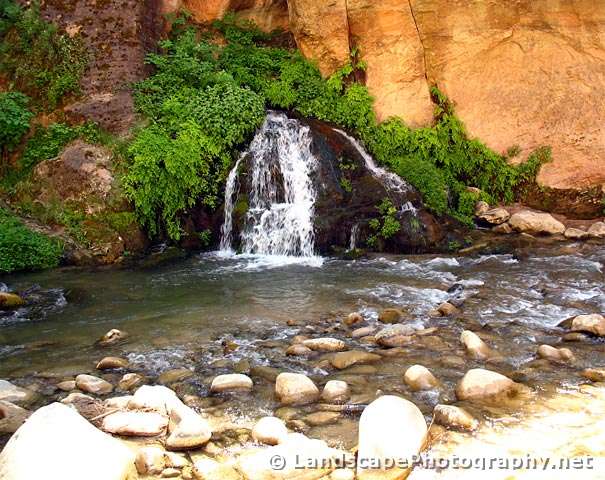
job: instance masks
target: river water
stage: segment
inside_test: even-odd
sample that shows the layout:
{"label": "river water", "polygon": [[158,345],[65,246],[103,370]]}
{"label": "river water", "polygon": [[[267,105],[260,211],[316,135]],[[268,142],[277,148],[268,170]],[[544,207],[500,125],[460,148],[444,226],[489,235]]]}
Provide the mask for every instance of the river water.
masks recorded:
{"label": "river water", "polygon": [[[518,454],[521,437],[538,449],[539,438],[548,437],[553,444],[540,443],[540,449],[561,455],[605,454],[602,419],[605,412],[605,397],[597,387],[588,388],[579,373],[584,367],[605,367],[604,344],[596,339],[565,343],[575,354],[576,362],[564,366],[535,361],[536,348],[542,343],[559,344],[564,331],[556,325],[573,314],[605,312],[605,247],[596,245],[569,245],[528,248],[506,255],[458,256],[381,256],[353,261],[311,258],[306,264],[287,262],[271,257],[199,255],[151,267],[92,269],[66,269],[2,278],[13,290],[20,291],[35,286],[42,305],[0,315],[0,377],[39,389],[45,404],[60,396],[50,385],[78,373],[94,372],[95,362],[107,355],[127,356],[135,370],[146,374],[152,382],[160,373],[177,368],[188,368],[193,374],[174,387],[178,393],[206,397],[213,376],[232,372],[236,365],[247,371],[248,364],[307,373],[320,385],[335,377],[348,381],[353,392],[352,402],[365,405],[379,393],[402,395],[416,403],[429,418],[435,404],[455,402],[454,385],[468,369],[487,365],[466,357],[458,339],[463,329],[476,330],[503,359],[487,366],[528,385],[534,393],[514,404],[487,408],[461,404],[484,421],[476,436],[452,434],[432,447],[438,452],[473,451],[473,445],[491,445],[498,453]],[[350,338],[350,330],[340,322],[349,312],[360,311],[368,324],[378,326],[377,313],[388,306],[406,309],[410,323],[438,329],[433,336],[424,337],[372,366],[355,366],[337,373],[326,366],[327,355],[318,354],[308,359],[286,357],[284,352],[293,336],[303,334],[312,337],[329,336],[344,339],[352,349],[382,350]],[[216,416],[244,426],[278,408],[273,398],[273,383],[253,371],[253,394],[208,400]],[[356,444],[358,415],[348,414],[332,425],[311,428],[309,435],[349,448]],[[443,384],[436,392],[412,393],[403,382],[404,369],[418,363],[428,367]],[[427,312],[453,295],[464,301],[461,318],[430,318]],[[108,348],[95,347],[95,341],[113,327],[128,332],[127,342]],[[418,471],[418,478],[432,478],[444,473]],[[299,410],[301,417],[319,407],[311,406]],[[115,382],[121,375],[109,374],[108,378]],[[445,478],[480,478],[468,475]],[[558,432],[558,443],[551,437]]]}

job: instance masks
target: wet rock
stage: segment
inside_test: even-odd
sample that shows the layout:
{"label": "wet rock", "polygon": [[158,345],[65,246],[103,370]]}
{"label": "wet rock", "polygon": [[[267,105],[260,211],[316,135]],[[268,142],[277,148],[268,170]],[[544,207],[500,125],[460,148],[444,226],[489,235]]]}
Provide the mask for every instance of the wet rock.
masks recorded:
{"label": "wet rock", "polygon": [[351,332],[351,337],[355,339],[363,337],[372,335],[376,332],[376,328],[374,327],[369,326],[367,327],[363,327],[356,329]]}
{"label": "wet rock", "polygon": [[141,386],[144,383],[145,379],[142,375],[135,373],[129,373],[124,375],[121,379],[118,384],[118,389],[125,391],[130,391]]}
{"label": "wet rock", "polygon": [[363,322],[365,320],[364,319],[363,315],[357,312],[352,312],[354,313],[350,313],[344,320],[343,323],[347,326],[352,326]]}
{"label": "wet rock", "polygon": [[304,420],[297,419],[293,419],[288,421],[287,422],[287,427],[291,430],[298,433],[307,434],[311,429],[312,428],[303,421]]}
{"label": "wet rock", "polygon": [[415,330],[412,326],[408,325],[396,324],[398,325],[392,325],[385,328],[375,334],[376,343],[384,347],[388,347],[388,348],[404,346],[410,343],[415,332]]}
{"label": "wet rock", "polygon": [[581,372],[582,377],[594,382],[605,382],[605,368],[587,368]]}
{"label": "wet rock", "polygon": [[477,335],[473,332],[466,330],[462,332],[460,339],[461,342],[464,346],[468,354],[473,358],[480,360],[485,360],[493,356],[493,352],[485,342]]}
{"label": "wet rock", "polygon": [[141,475],[160,475],[166,466],[164,449],[159,446],[143,446],[137,453],[135,461],[135,465],[138,473]]}
{"label": "wet rock", "polygon": [[386,472],[365,467],[377,466],[376,461],[383,467],[394,460],[401,466],[404,461],[411,461],[413,456],[418,455],[426,442],[427,434],[427,426],[422,412],[412,403],[402,398],[394,396],[383,396],[372,402],[362,413],[359,424],[359,439],[357,473],[357,479],[362,480],[381,478],[405,478],[409,470],[395,468]]}
{"label": "wet rock", "polygon": [[592,224],[590,228],[588,229],[588,233],[591,237],[596,238],[605,238],[605,222],[597,222],[593,224]]}
{"label": "wet rock", "polygon": [[571,330],[574,332],[585,332],[590,333],[594,335],[601,336],[605,336],[605,317],[599,314],[591,314],[589,315],[580,315],[573,318],[571,326]]}
{"label": "wet rock", "polygon": [[537,351],[537,355],[541,358],[551,361],[558,362],[567,362],[576,359],[570,349],[564,348],[556,348],[549,345],[541,345]]}
{"label": "wet rock", "polygon": [[399,309],[395,308],[389,308],[380,312],[379,316],[378,318],[380,322],[388,324],[394,324],[400,322],[404,315],[403,311]]}
{"label": "wet rock", "polygon": [[220,375],[214,378],[210,389],[212,393],[239,392],[247,392],[252,390],[253,386],[253,382],[248,376],[241,374],[229,374],[225,375]]}
{"label": "wet rock", "polygon": [[306,376],[302,374],[292,373],[282,373],[276,378],[275,392],[278,399],[282,404],[289,405],[302,405],[315,402],[319,399],[320,394],[316,385]]}
{"label": "wet rock", "polygon": [[456,395],[459,400],[484,400],[493,398],[502,395],[507,395],[516,392],[517,384],[507,377],[499,373],[483,369],[473,369],[468,371],[458,383],[456,387]]}
{"label": "wet rock", "polygon": [[110,383],[98,377],[93,376],[85,374],[81,374],[76,377],[76,384],[77,388],[84,392],[93,394],[98,395],[105,395],[111,393],[113,390],[113,385]]}
{"label": "wet rock", "polygon": [[75,380],[69,380],[58,383],[56,386],[58,389],[64,391],[69,392],[76,389],[76,384]]}
{"label": "wet rock", "polygon": [[[276,446],[244,453],[239,457],[237,468],[246,480],[283,480],[296,479],[315,480],[326,476],[333,470],[337,460],[347,457],[346,452],[330,448],[325,442],[318,440],[312,440],[299,433],[289,434],[282,443]],[[272,459],[279,459],[278,465]],[[301,466],[309,466],[309,468],[301,468]],[[312,469],[311,466],[318,466]]]}
{"label": "wet rock", "polygon": [[507,210],[503,208],[494,208],[476,216],[481,220],[491,225],[499,225],[503,224],[508,221],[511,216]]}
{"label": "wet rock", "polygon": [[196,480],[241,480],[241,476],[237,472],[231,465],[217,462],[217,461],[207,457],[200,457],[195,459],[193,473]]}
{"label": "wet rock", "polygon": [[347,349],[346,345],[344,341],[332,338],[319,338],[317,339],[311,339],[303,341],[303,345],[310,349],[315,351],[332,352],[336,352],[343,351]]}
{"label": "wet rock", "polygon": [[6,401],[0,400],[0,433],[14,433],[27,419],[31,414],[31,412],[10,402]]}
{"label": "wet rock", "polygon": [[109,433],[125,436],[134,436],[151,437],[160,435],[165,433],[168,423],[168,418],[160,414],[153,412],[139,412],[129,411],[127,412],[117,412],[109,415],[104,418],[102,424],[102,429]]}
{"label": "wet rock", "polygon": [[567,228],[564,233],[565,237],[571,240],[583,240],[590,237],[590,235],[586,231],[576,228]]}
{"label": "wet rock", "polygon": [[338,380],[330,380],[325,385],[321,395],[322,400],[328,403],[343,403],[347,401],[350,395],[348,384],[346,382]]}
{"label": "wet rock", "polygon": [[184,368],[180,368],[176,369],[172,369],[164,372],[158,377],[158,383],[164,385],[168,385],[182,381],[193,376],[194,374],[191,370]]}
{"label": "wet rock", "polygon": [[492,230],[494,233],[506,235],[513,233],[513,230],[509,223],[503,223],[503,224],[493,227]]}
{"label": "wet rock", "polygon": [[450,405],[446,405],[440,404],[435,407],[433,413],[434,422],[443,426],[458,430],[467,431],[473,431],[477,429],[479,423],[469,412],[462,408]]}
{"label": "wet rock", "polygon": [[66,480],[81,480],[84,475],[87,480],[125,480],[137,476],[134,464],[135,456],[133,452],[119,441],[95,428],[70,407],[57,403],[53,403],[34,412],[25,423],[9,441],[0,455],[0,476],[5,480],[57,479]]}
{"label": "wet rock", "polygon": [[304,345],[299,343],[300,344],[294,344],[287,348],[286,353],[287,356],[302,356],[304,357],[309,356],[313,354],[313,350],[312,350]]}
{"label": "wet rock", "polygon": [[117,357],[105,357],[96,365],[96,369],[101,370],[128,368],[129,364],[128,360],[123,358]]}
{"label": "wet rock", "polygon": [[18,308],[25,305],[25,300],[18,295],[13,293],[4,292],[0,292],[0,310],[10,310]]}
{"label": "wet rock", "polygon": [[212,435],[212,430],[208,422],[190,408],[186,406],[179,402],[174,404],[170,410],[170,418],[169,435],[166,441],[166,448],[173,450],[186,450],[199,448],[208,442]]}
{"label": "wet rock", "polygon": [[101,346],[108,346],[113,345],[122,341],[127,338],[127,333],[116,329],[112,329],[109,331],[99,339],[98,344]]}
{"label": "wet rock", "polygon": [[319,411],[321,412],[316,412],[306,415],[303,419],[304,422],[312,427],[329,425],[337,422],[341,418],[341,414],[339,412]]}
{"label": "wet rock", "polygon": [[487,202],[483,201],[478,201],[475,206],[475,217],[479,217],[484,214],[490,210],[490,206]]}
{"label": "wet rock", "polygon": [[36,397],[36,393],[31,390],[25,388],[19,387],[5,380],[0,379],[0,400],[1,400],[21,405],[25,405],[32,402]]}
{"label": "wet rock", "polygon": [[234,364],[233,369],[235,373],[244,374],[249,374],[250,372],[250,367],[251,369],[250,362],[246,359],[242,359],[240,360]]}
{"label": "wet rock", "polygon": [[173,391],[166,387],[157,385],[151,386],[144,385],[137,389],[129,403],[128,408],[132,410],[139,410],[154,411],[164,416],[168,416],[174,407],[180,405],[181,402]]}
{"label": "wet rock", "polygon": [[275,417],[263,417],[254,425],[252,432],[252,437],[256,442],[268,445],[276,445],[282,442],[288,434],[287,427],[282,419]]}
{"label": "wet rock", "polygon": [[413,365],[407,369],[404,375],[404,382],[414,391],[430,390],[436,388],[439,384],[438,380],[434,376],[427,368],[421,365]]}
{"label": "wet rock", "polygon": [[532,235],[547,234],[551,235],[556,234],[563,234],[565,230],[565,226],[551,215],[547,213],[526,210],[513,214],[508,222],[514,230],[518,232],[532,234]]}
{"label": "wet rock", "polygon": [[277,378],[282,371],[278,368],[267,366],[253,366],[250,372],[252,376],[256,376],[261,378],[269,382],[275,382]]}
{"label": "wet rock", "polygon": [[454,316],[458,314],[459,312],[458,308],[453,305],[452,303],[448,302],[443,302],[437,309],[437,310],[441,315],[446,317],[450,316]]}
{"label": "wet rock", "polygon": [[579,342],[584,341],[590,338],[588,334],[583,333],[579,332],[572,332],[566,334],[562,336],[562,340],[566,342]]}
{"label": "wet rock", "polygon": [[341,352],[337,353],[331,358],[330,362],[332,366],[340,370],[345,369],[353,365],[372,363],[381,359],[381,355],[379,355],[363,351],[352,350],[354,351]]}

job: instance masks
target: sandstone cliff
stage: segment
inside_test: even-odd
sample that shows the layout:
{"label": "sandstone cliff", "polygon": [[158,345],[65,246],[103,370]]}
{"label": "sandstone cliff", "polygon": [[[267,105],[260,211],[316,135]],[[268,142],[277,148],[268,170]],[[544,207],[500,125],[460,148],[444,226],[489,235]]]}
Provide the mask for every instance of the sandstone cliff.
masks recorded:
{"label": "sandstone cliff", "polygon": [[429,94],[429,85],[436,84],[457,106],[457,111],[471,134],[501,153],[513,146],[521,146],[520,160],[539,145],[552,145],[554,161],[543,168],[539,178],[544,185],[557,188],[578,188],[605,183],[605,100],[602,93],[605,88],[605,2],[590,0],[332,0],[318,2],[314,0],[170,0],[173,9],[183,5],[200,21],[209,21],[231,10],[255,21],[264,29],[290,28],[304,54],[317,60],[323,73],[328,74],[347,62],[353,47],[358,47],[367,65],[366,84],[376,99],[376,112],[381,119],[397,114],[413,127],[430,123],[433,108]]}

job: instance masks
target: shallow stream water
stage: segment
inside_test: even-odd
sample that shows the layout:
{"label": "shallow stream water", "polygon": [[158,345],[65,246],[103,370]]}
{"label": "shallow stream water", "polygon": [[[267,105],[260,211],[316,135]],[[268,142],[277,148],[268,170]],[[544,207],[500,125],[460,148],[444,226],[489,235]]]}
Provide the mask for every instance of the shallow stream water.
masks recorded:
{"label": "shallow stream water", "polygon": [[[214,375],[261,366],[306,373],[320,385],[337,378],[348,381],[353,394],[351,403],[366,405],[379,393],[402,395],[417,404],[429,421],[434,404],[455,402],[454,385],[470,367],[483,367],[499,371],[532,388],[532,394],[513,404],[487,408],[461,404],[484,421],[475,435],[450,435],[432,447],[438,452],[472,451],[473,445],[490,445],[499,453],[517,454],[520,446],[515,439],[560,436],[549,451],[556,455],[605,454],[601,419],[605,411],[605,397],[597,387],[580,387],[585,381],[579,374],[584,367],[605,367],[605,344],[596,339],[562,343],[563,329],[556,327],[562,320],[581,313],[605,312],[605,247],[585,244],[520,250],[510,255],[458,256],[386,256],[360,260],[312,259],[305,265],[268,257],[224,257],[214,254],[200,255],[149,268],[63,269],[0,279],[18,292],[36,285],[41,306],[0,314],[0,377],[38,389],[46,403],[59,396],[51,384],[79,373],[93,372],[96,361],[107,355],[124,356],[153,382],[160,373],[177,368],[189,369],[193,374],[173,387],[179,393],[206,397]],[[378,311],[389,306],[403,308],[409,315],[407,322],[438,330],[374,364],[335,371],[326,365],[327,354],[318,353],[308,359],[285,357],[285,350],[295,335],[343,338],[352,349],[383,350],[350,338],[350,330],[341,321],[349,312],[361,311],[368,325],[378,326]],[[254,390],[250,395],[206,399],[216,420],[248,427],[254,420],[277,410],[272,381],[253,369]],[[350,449],[356,444],[358,414],[351,412],[330,425],[312,427],[307,434]],[[467,358],[458,339],[464,329],[476,330],[503,358],[490,364]],[[443,383],[439,391],[412,393],[403,382],[403,372],[414,363],[426,366]],[[564,365],[535,362],[537,346],[545,343],[569,347],[577,361]],[[427,312],[453,296],[464,301],[461,318],[431,318]],[[95,347],[95,341],[113,327],[128,332],[128,341],[109,348]],[[417,478],[487,478],[433,471],[416,471]],[[298,409],[298,419],[322,407],[317,405]],[[116,383],[121,374],[106,375]],[[569,413],[558,419],[553,413]],[[518,478],[502,475],[488,478]]]}

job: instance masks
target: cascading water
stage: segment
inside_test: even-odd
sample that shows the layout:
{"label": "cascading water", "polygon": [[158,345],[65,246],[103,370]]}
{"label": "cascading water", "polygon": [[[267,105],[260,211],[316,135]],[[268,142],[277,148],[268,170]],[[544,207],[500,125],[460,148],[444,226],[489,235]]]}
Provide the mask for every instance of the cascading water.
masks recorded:
{"label": "cascading water", "polygon": [[234,206],[238,188],[238,171],[241,161],[247,161],[250,174],[250,184],[247,215],[241,237],[241,251],[245,254],[287,257],[317,258],[314,253],[314,230],[313,221],[316,192],[311,176],[319,164],[311,151],[311,136],[309,128],[283,114],[271,112],[248,148],[231,171],[226,184],[225,219],[222,229],[221,247],[222,253],[233,253],[231,248]]}

